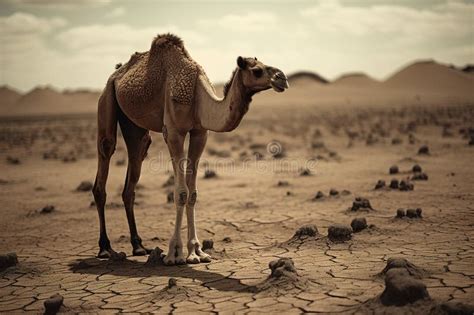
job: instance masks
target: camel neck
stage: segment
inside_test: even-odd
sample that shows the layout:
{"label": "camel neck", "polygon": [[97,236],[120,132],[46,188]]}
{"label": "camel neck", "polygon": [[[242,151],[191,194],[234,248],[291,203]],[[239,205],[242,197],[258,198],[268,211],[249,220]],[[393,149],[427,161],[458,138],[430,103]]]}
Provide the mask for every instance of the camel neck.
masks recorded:
{"label": "camel neck", "polygon": [[237,69],[231,81],[231,85],[224,97],[220,98],[216,96],[214,90],[205,78],[199,77],[196,91],[197,111],[198,119],[202,127],[208,130],[219,132],[226,132],[234,130],[239,124],[243,117],[247,112],[251,97],[247,92],[242,82],[241,73]]}

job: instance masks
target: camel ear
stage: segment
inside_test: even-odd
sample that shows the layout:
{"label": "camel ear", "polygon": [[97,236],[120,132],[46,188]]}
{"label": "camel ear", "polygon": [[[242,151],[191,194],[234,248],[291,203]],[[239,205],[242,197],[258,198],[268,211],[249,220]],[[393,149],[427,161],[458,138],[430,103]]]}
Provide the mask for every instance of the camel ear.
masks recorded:
{"label": "camel ear", "polygon": [[247,67],[247,63],[245,59],[243,57],[239,56],[237,59],[237,64],[239,68],[245,70]]}

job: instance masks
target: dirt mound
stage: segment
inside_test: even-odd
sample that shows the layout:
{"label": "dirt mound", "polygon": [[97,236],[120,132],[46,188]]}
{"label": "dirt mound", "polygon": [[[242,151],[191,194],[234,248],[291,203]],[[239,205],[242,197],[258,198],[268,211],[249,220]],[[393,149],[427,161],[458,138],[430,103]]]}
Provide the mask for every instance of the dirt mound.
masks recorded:
{"label": "dirt mound", "polygon": [[394,74],[384,82],[384,85],[391,88],[406,89],[413,89],[437,91],[442,90],[450,90],[463,91],[467,93],[470,93],[474,79],[473,77],[456,69],[453,69],[448,66],[438,63],[432,60],[420,61],[410,64]]}
{"label": "dirt mound", "polygon": [[252,292],[273,291],[277,293],[284,295],[290,291],[295,290],[303,290],[308,286],[308,281],[303,277],[298,274],[293,261],[291,258],[279,258],[278,260],[270,261],[269,266],[271,273],[264,281],[248,289]]}

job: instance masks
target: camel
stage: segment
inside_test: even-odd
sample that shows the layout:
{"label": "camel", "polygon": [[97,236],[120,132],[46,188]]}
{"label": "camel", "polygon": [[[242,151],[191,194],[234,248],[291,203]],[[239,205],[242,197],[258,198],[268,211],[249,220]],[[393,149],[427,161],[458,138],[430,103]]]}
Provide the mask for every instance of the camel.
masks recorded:
{"label": "camel", "polygon": [[[174,232],[169,242],[168,254],[162,259],[166,265],[206,262],[210,262],[211,257],[203,251],[198,237],[195,222],[195,206],[197,199],[197,188],[196,183],[199,160],[206,144],[208,131],[221,132],[230,132],[237,127],[248,110],[253,94],[272,88],[278,92],[282,92],[289,87],[287,78],[281,70],[264,64],[255,58],[237,57],[237,68],[233,71],[231,79],[224,85],[224,98],[219,98],[204,71],[190,56],[180,38],[172,34],[163,34],[156,37],[152,42],[150,50],[146,52],[133,54],[126,64],[116,66],[117,70],[110,76],[98,102],[98,135],[97,139],[98,159],[98,167],[93,192],[98,212],[100,228],[98,258],[108,258],[114,253],[107,235],[105,217],[106,185],[111,157],[115,151],[117,127],[117,121],[120,126],[126,145],[128,154],[128,163],[126,179],[122,195],[130,232],[130,239],[134,255],[146,255],[151,251],[143,246],[135,224],[134,209],[135,189],[141,173],[141,166],[151,142],[149,130],[162,133],[170,154],[175,178],[174,196],[176,211],[176,220]],[[180,233],[184,209],[186,208],[188,235],[188,257],[184,258],[182,241]],[[185,138],[188,133],[190,137],[187,158],[183,149]]]}

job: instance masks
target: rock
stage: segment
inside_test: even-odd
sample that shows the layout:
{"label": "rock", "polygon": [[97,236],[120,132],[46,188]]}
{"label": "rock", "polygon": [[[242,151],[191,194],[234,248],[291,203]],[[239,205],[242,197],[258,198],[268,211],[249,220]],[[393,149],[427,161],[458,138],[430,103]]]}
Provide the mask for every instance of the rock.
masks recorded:
{"label": "rock", "polygon": [[335,190],[337,189],[331,188],[329,192],[329,195],[332,196],[337,196],[339,195],[339,191]]}
{"label": "rock", "polygon": [[341,242],[346,241],[351,239],[352,235],[352,229],[349,227],[344,225],[336,224],[334,225],[329,226],[328,231],[328,236],[331,241],[337,242]]}
{"label": "rock", "polygon": [[302,169],[300,172],[300,176],[309,176],[311,175],[311,171],[309,169],[305,168],[306,169]]}
{"label": "rock", "polygon": [[413,173],[422,172],[422,169],[420,165],[416,164],[412,167],[412,171]]}
{"label": "rock", "polygon": [[111,251],[111,253],[109,259],[111,261],[118,262],[126,260],[126,254],[123,252],[119,252]]}
{"label": "rock", "polygon": [[151,251],[147,260],[146,264],[151,265],[159,265],[163,264],[163,256],[164,258],[163,250],[158,247],[157,247]]}
{"label": "rock", "polygon": [[362,231],[368,227],[366,219],[363,217],[359,217],[361,218],[356,218],[352,220],[351,225],[353,231],[356,232]]}
{"label": "rock", "polygon": [[213,248],[214,243],[212,239],[205,239],[204,241],[203,239],[202,246],[202,250],[214,249]]}
{"label": "rock", "polygon": [[378,180],[376,184],[374,189],[381,189],[385,187],[386,185],[385,181],[383,180]]}
{"label": "rock", "polygon": [[352,193],[348,190],[342,190],[340,194],[344,196],[349,195]]}
{"label": "rock", "polygon": [[414,185],[407,180],[401,180],[399,186],[399,190],[402,191],[410,191],[414,189]]}
{"label": "rock", "polygon": [[360,197],[356,197],[351,209],[351,211],[368,211],[373,210],[373,209],[368,199]]}
{"label": "rock", "polygon": [[474,305],[470,305],[457,302],[445,302],[436,305],[432,307],[429,313],[429,314],[436,315],[470,315],[474,314]]}
{"label": "rock", "polygon": [[428,155],[430,154],[429,149],[430,148],[426,145],[424,145],[420,147],[418,151],[418,154],[421,155]]}
{"label": "rock", "polygon": [[399,173],[399,169],[397,165],[394,165],[390,167],[389,170],[389,174],[395,174]]}
{"label": "rock", "polygon": [[174,192],[172,191],[168,193],[167,196],[167,203],[173,203],[174,201]]}
{"label": "rock", "polygon": [[428,175],[426,173],[420,172],[416,172],[416,174],[415,172],[411,178],[411,180],[428,180]]}
{"label": "rock", "polygon": [[278,181],[278,182],[277,186],[282,187],[284,187],[289,186],[289,182],[287,181]]}
{"label": "rock", "polygon": [[397,179],[392,179],[390,183],[390,186],[388,186],[392,189],[398,189],[399,187],[399,183]]}
{"label": "rock", "polygon": [[410,276],[407,270],[403,268],[394,268],[386,271],[385,282],[385,289],[380,298],[383,305],[388,306],[401,306],[425,299],[430,299],[426,286],[423,282]]}
{"label": "rock", "polygon": [[176,287],[177,285],[177,279],[173,278],[169,278],[168,284],[168,288]]}
{"label": "rock", "polygon": [[416,208],[418,209],[407,209],[406,214],[407,217],[412,218],[421,218],[422,216],[422,209],[420,208]]}
{"label": "rock", "polygon": [[19,165],[20,163],[20,162],[19,158],[8,156],[6,158],[7,163],[10,164],[15,165]]}
{"label": "rock", "polygon": [[398,218],[402,218],[406,216],[405,210],[401,208],[396,210],[398,211],[397,212],[396,217]]}
{"label": "rock", "polygon": [[208,179],[215,178],[217,177],[217,173],[216,172],[212,170],[206,169],[204,175],[204,179]]}
{"label": "rock", "polygon": [[286,194],[286,196],[292,196],[293,194],[291,191],[287,191]]}
{"label": "rock", "polygon": [[300,238],[316,236],[318,234],[318,230],[315,224],[308,224],[302,226],[295,232],[294,237]]}
{"label": "rock", "polygon": [[222,241],[227,243],[231,243],[232,241],[233,240],[229,237],[224,237]]}
{"label": "rock", "polygon": [[1,271],[9,267],[14,266],[17,264],[18,264],[18,258],[16,253],[13,252],[9,253],[0,255],[0,271]]}
{"label": "rock", "polygon": [[55,212],[55,206],[51,205],[47,205],[40,210],[39,211],[40,214],[48,214],[53,212],[54,210]]}
{"label": "rock", "polygon": [[393,144],[391,145],[398,145],[402,143],[402,139],[398,138],[393,138],[391,143]]}
{"label": "rock", "polygon": [[409,275],[418,278],[422,278],[426,271],[421,268],[418,267],[404,258],[400,258],[396,257],[392,258],[392,257],[387,260],[387,263],[385,267],[382,271],[381,273],[382,275],[386,274],[389,270],[394,269],[400,269],[398,268],[405,269],[408,273]]}
{"label": "rock", "polygon": [[322,191],[318,191],[314,198],[312,199],[315,200],[320,200],[324,198],[325,196],[323,192]]}
{"label": "rock", "polygon": [[273,278],[279,278],[283,276],[287,276],[294,277],[297,273],[293,260],[290,258],[280,258],[277,260],[271,261],[269,264],[269,268],[271,269],[271,273],[270,277]]}
{"label": "rock", "polygon": [[45,313],[43,314],[56,314],[59,310],[63,304],[64,299],[62,295],[58,294],[55,294],[49,298],[44,301]]}
{"label": "rock", "polygon": [[88,181],[82,181],[76,189],[76,191],[86,192],[88,191],[92,191],[93,187],[93,186],[92,182]]}

